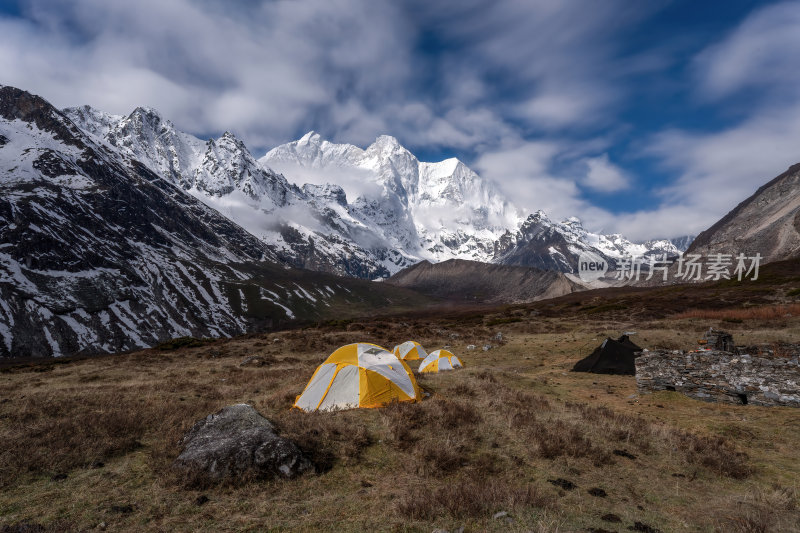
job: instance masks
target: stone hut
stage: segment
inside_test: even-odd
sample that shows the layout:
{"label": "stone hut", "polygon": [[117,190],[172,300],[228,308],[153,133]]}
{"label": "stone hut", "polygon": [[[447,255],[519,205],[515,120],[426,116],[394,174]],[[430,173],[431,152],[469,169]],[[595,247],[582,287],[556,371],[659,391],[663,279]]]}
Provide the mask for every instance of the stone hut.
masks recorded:
{"label": "stone hut", "polygon": [[662,390],[674,390],[696,399],[741,404],[800,407],[800,358],[796,353],[789,356],[762,357],[716,350],[693,352],[671,351],[657,351],[645,352],[635,360],[637,388],[641,394]]}

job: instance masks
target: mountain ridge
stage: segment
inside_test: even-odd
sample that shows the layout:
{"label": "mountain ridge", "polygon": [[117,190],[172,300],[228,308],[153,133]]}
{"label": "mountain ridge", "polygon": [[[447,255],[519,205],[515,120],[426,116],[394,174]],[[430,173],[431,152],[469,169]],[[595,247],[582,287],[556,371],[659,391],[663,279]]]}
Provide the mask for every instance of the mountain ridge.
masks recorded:
{"label": "mountain ridge", "polygon": [[[537,240],[528,234],[534,214],[526,217],[494,187],[455,157],[436,162],[422,162],[390,135],[382,135],[366,148],[330,142],[312,130],[299,139],[276,147],[256,161],[243,143],[228,131],[218,138],[204,141],[182,132],[152,108],[138,107],[127,117],[118,117],[85,106],[64,111],[100,141],[122,150],[130,160],[140,160],[184,190],[238,224],[275,249],[283,261],[297,267],[368,279],[384,278],[423,259],[438,261],[454,258],[546,268],[575,273],[579,253],[590,249],[615,265],[623,255],[678,254],[680,250],[667,240],[635,244],[620,236],[588,233],[574,216],[557,224],[546,218],[547,231],[538,233]],[[544,232],[553,240],[543,239]]]}
{"label": "mountain ridge", "polygon": [[475,304],[525,303],[561,296],[587,289],[563,273],[551,270],[545,270],[529,267],[504,265],[457,259],[450,259],[435,264],[425,260],[409,267],[388,278],[384,283],[409,288],[427,295],[456,302]]}
{"label": "mountain ridge", "polygon": [[291,268],[281,260],[279,252],[135,159],[125,159],[107,143],[100,143],[42,98],[9,86],[0,90],[0,247],[0,357],[40,357],[117,352],[146,347],[177,336],[224,337],[277,326],[292,320],[317,320],[413,303],[424,306],[430,300],[399,288]]}

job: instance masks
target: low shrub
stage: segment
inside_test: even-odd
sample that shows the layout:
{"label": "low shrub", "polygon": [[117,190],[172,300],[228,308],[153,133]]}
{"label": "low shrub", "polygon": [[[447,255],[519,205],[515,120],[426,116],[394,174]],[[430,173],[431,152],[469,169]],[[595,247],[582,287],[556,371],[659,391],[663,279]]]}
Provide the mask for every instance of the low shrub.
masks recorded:
{"label": "low shrub", "polygon": [[457,481],[432,490],[420,490],[416,487],[401,498],[398,504],[398,512],[409,519],[430,520],[440,518],[444,515],[456,518],[485,517],[502,510],[508,511],[523,507],[546,508],[553,506],[552,497],[542,493],[537,487],[531,484],[521,484],[491,479],[472,479]]}

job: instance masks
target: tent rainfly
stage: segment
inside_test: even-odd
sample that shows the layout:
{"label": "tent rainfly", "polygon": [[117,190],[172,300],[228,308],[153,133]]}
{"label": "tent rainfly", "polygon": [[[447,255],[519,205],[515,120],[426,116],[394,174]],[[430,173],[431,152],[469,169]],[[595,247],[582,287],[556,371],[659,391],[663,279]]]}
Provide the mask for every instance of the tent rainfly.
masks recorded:
{"label": "tent rainfly", "polygon": [[463,367],[463,366],[459,359],[453,354],[447,350],[442,349],[430,353],[422,362],[419,368],[419,372],[424,373],[432,373],[450,370]]}
{"label": "tent rainfly", "polygon": [[575,364],[571,371],[580,372],[586,372],[602,374],[635,375],[635,358],[641,355],[642,348],[632,343],[627,335],[623,335],[616,340],[608,338],[588,356]]}
{"label": "tent rainfly", "polygon": [[357,343],[344,346],[335,351],[317,368],[303,392],[296,399],[294,406],[304,411],[349,409],[360,407],[369,408],[380,407],[394,401],[416,401],[421,399],[421,393],[411,370],[405,362],[399,359],[386,349],[376,345],[367,343]]}
{"label": "tent rainfly", "polygon": [[418,343],[414,341],[407,341],[399,345],[395,346],[393,352],[395,356],[406,361],[413,360],[425,359],[428,355],[422,346]]}

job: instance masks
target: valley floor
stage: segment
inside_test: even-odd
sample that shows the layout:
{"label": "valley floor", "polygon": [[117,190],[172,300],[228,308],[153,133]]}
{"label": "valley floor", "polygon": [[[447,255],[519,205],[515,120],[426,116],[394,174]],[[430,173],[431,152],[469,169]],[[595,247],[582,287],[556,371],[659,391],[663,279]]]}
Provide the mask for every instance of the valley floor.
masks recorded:
{"label": "valley floor", "polygon": [[[709,325],[732,331],[739,344],[798,339],[800,318],[722,322],[704,319],[546,318],[521,307],[505,314],[434,318],[373,319],[214,342],[204,346],[163,351],[156,349],[116,356],[0,368],[0,530],[23,524],[41,524],[46,530],[171,531],[426,531],[464,527],[466,531],[800,531],[800,410],[702,403],[672,392],[638,396],[633,377],[570,373],[569,369],[606,337],[635,329],[633,340],[641,346],[691,349]],[[188,487],[169,466],[180,451],[179,439],[196,420],[236,402],[249,402],[310,454],[321,472],[286,482],[252,482],[241,486]],[[361,340],[389,347],[416,338],[431,350],[449,344],[467,368],[441,375],[420,375],[420,385],[431,395],[419,404],[401,404],[382,409],[309,414],[289,409],[318,364],[337,346]],[[262,355],[268,364],[260,367],[239,366],[250,355]]]}

